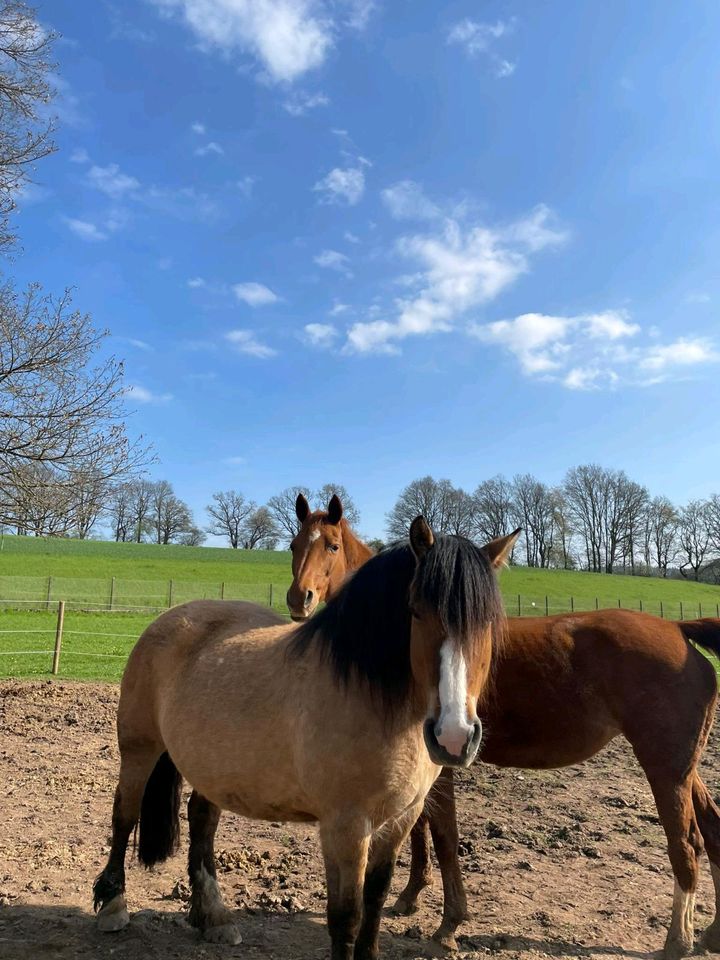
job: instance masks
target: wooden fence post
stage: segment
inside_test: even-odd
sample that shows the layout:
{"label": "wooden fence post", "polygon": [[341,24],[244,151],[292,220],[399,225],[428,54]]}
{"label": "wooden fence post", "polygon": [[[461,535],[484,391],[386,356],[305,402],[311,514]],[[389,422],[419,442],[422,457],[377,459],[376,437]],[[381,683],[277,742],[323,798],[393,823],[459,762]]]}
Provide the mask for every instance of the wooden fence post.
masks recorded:
{"label": "wooden fence post", "polygon": [[595,597],[595,609],[598,610],[599,608],[599,602],[597,597]]}
{"label": "wooden fence post", "polygon": [[273,605],[273,584],[271,581],[269,589],[269,605],[272,609]]}
{"label": "wooden fence post", "polygon": [[110,599],[110,604],[109,602],[110,611],[113,611],[114,605],[116,579],[114,576],[111,578]]}
{"label": "wooden fence post", "polygon": [[702,603],[703,602],[699,601],[699,616],[701,619],[703,618]]}
{"label": "wooden fence post", "polygon": [[57,675],[59,670],[61,649],[63,630],[64,619],[65,601],[61,600],[58,603],[58,611],[55,642],[52,667],[52,671],[53,675]]}
{"label": "wooden fence post", "polygon": [[521,594],[517,594],[517,614],[519,618],[522,614],[521,599]]}
{"label": "wooden fence post", "polygon": [[549,617],[549,610],[548,597],[549,596],[545,595],[545,615]]}
{"label": "wooden fence post", "polygon": [[574,612],[574,598],[572,595],[570,598],[570,604],[571,612]]}
{"label": "wooden fence post", "polygon": [[223,600],[225,599],[225,583],[223,580],[221,583],[220,599]]}
{"label": "wooden fence post", "polygon": [[680,618],[681,622],[684,618],[683,607],[683,602],[681,601],[679,602],[680,610]]}
{"label": "wooden fence post", "polygon": [[173,598],[174,584],[173,579],[169,579],[168,603],[168,608],[171,608],[173,604]]}
{"label": "wooden fence post", "polygon": [[47,591],[46,606],[46,610],[50,610],[51,597],[52,589],[52,584],[53,580],[52,576],[48,576]]}
{"label": "wooden fence post", "polygon": [[660,615],[664,620],[664,613],[663,602],[664,601],[660,600]]}
{"label": "wooden fence post", "polygon": [[618,598],[618,609],[621,609],[621,600],[622,599]]}
{"label": "wooden fence post", "polygon": [[640,612],[643,612],[643,604],[642,597],[639,602],[639,608]]}

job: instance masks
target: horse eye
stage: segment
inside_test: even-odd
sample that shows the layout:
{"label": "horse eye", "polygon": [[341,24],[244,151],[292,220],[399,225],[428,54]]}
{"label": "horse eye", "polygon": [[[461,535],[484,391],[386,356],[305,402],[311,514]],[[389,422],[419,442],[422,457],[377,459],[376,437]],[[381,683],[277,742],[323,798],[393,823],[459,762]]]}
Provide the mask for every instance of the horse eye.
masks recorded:
{"label": "horse eye", "polygon": [[339,549],[339,545],[337,544],[328,544],[327,548],[330,552],[335,553],[337,553]]}

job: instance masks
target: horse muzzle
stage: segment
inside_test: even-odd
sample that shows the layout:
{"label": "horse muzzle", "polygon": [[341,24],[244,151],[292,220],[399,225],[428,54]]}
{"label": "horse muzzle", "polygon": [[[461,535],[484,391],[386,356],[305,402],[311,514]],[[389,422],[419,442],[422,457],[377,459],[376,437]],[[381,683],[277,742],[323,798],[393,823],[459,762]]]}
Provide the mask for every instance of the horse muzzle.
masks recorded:
{"label": "horse muzzle", "polygon": [[482,738],[482,725],[479,719],[475,720],[464,744],[460,749],[458,754],[452,753],[438,741],[435,730],[436,722],[433,718],[427,718],[424,724],[423,731],[425,744],[432,761],[439,766],[456,767],[468,767],[476,757]]}

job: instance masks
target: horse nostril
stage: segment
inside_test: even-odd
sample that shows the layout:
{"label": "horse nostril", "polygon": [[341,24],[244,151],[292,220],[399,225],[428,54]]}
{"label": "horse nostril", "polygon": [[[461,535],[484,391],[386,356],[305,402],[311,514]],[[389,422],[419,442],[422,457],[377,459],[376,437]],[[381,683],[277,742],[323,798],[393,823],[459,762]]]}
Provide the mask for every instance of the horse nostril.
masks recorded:
{"label": "horse nostril", "polygon": [[314,595],[313,591],[312,590],[308,590],[306,594],[304,604],[307,608],[312,602]]}

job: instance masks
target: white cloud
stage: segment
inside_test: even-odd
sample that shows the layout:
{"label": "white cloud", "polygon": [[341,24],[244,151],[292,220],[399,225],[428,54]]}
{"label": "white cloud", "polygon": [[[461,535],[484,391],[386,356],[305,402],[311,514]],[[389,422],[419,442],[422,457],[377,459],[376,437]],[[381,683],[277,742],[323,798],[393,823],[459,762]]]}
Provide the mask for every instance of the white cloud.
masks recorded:
{"label": "white cloud", "polygon": [[76,148],[70,153],[69,161],[73,163],[83,165],[88,163],[90,159],[89,155],[86,149],[82,148]]}
{"label": "white cloud", "polygon": [[353,233],[349,231],[345,231],[344,235],[344,239],[348,242],[354,244],[360,244],[360,238]]}
{"label": "white cloud", "polygon": [[375,0],[344,0],[346,6],[348,7],[347,20],[348,25],[357,30],[364,30],[372,14],[377,7]]}
{"label": "white cloud", "polygon": [[139,339],[133,338],[124,338],[128,344],[142,351],[147,352],[151,352],[155,349],[151,345],[144,341]]}
{"label": "white cloud", "polygon": [[250,306],[254,307],[266,305],[277,302],[281,298],[266,286],[260,283],[254,282],[247,282],[245,283],[235,284],[232,289],[236,297]]}
{"label": "white cloud", "polygon": [[207,156],[211,154],[220,156],[224,155],[224,150],[220,144],[214,141],[209,141],[209,142],[195,149],[194,154],[201,157]]}
{"label": "white cloud", "polygon": [[[347,350],[361,352],[396,352],[398,342],[408,337],[451,331],[459,318],[469,310],[492,300],[529,269],[528,254],[560,242],[564,234],[549,228],[541,235],[537,230],[538,213],[535,209],[528,216],[509,225],[494,229],[483,226],[463,227],[455,220],[447,220],[441,232],[402,237],[398,243],[398,252],[419,265],[419,269],[404,279],[406,284],[419,288],[414,296],[398,299],[391,318],[357,322],[349,329]],[[550,211],[542,207],[544,220],[550,219]]]}
{"label": "white cloud", "polygon": [[441,214],[439,208],[425,196],[420,185],[411,180],[403,180],[383,190],[381,194],[383,202],[395,219],[433,220]]}
{"label": "white cloud", "polygon": [[223,463],[227,465],[237,466],[244,465],[248,462],[246,458],[241,456],[231,456],[223,459]]}
{"label": "white cloud", "polygon": [[191,131],[197,135],[204,135],[206,131],[206,128],[204,124],[200,122],[194,122],[191,126]]}
{"label": "white cloud", "polygon": [[696,291],[688,294],[685,299],[685,302],[691,304],[702,304],[710,302],[711,298],[710,295],[702,291]]}
{"label": "white cloud", "polygon": [[349,267],[350,260],[349,257],[342,253],[334,250],[326,249],[314,257],[314,262],[321,267],[343,273],[346,277],[352,277],[353,275]]}
{"label": "white cloud", "polygon": [[113,199],[121,199],[127,194],[135,191],[141,186],[136,178],[122,172],[117,164],[110,164],[105,167],[94,165],[89,169],[87,176],[89,184]]}
{"label": "white cloud", "polygon": [[64,220],[70,230],[81,239],[87,242],[98,242],[107,240],[110,235],[92,222],[66,217]]}
{"label": "white cloud", "polygon": [[247,199],[251,197],[254,185],[257,181],[257,177],[247,175],[236,182],[237,187],[243,196]]}
{"label": "white cloud", "polygon": [[193,186],[175,188],[152,186],[137,196],[137,199],[149,208],[163,215],[172,217],[178,220],[192,222],[197,221],[206,223],[215,221],[220,216],[220,211],[216,202],[208,193],[196,190]]}
{"label": "white cloud", "polygon": [[144,404],[156,404],[169,402],[174,398],[171,393],[156,394],[144,387],[137,384],[133,384],[128,386],[124,391],[131,401],[133,401]]}
{"label": "white cloud", "polygon": [[514,27],[514,21],[498,21],[494,23],[483,23],[466,18],[454,24],[448,33],[447,40],[448,44],[457,44],[463,47],[468,56],[475,57],[482,55],[486,56],[489,60],[496,77],[501,78],[508,77],[514,72],[516,65],[509,61],[498,56],[494,51],[493,47],[496,41],[510,33]]}
{"label": "white cloud", "polygon": [[197,289],[205,287],[206,281],[201,277],[195,277],[187,280],[187,286],[192,289]]}
{"label": "white cloud", "polygon": [[322,348],[328,348],[332,346],[338,335],[336,327],[330,324],[311,323],[304,326],[305,340],[312,346]]}
{"label": "white cloud", "polygon": [[238,51],[251,55],[260,62],[269,78],[275,82],[292,82],[323,63],[334,41],[333,26],[329,9],[316,0],[151,0],[161,10],[178,14],[206,49],[217,49],[227,54]]}
{"label": "white cloud", "polygon": [[163,256],[158,259],[156,263],[158,269],[165,271],[170,269],[173,264],[172,258],[167,256]]}
{"label": "white cloud", "polygon": [[349,306],[346,304],[336,300],[333,304],[332,308],[328,312],[330,316],[338,316],[345,313],[349,310]]}
{"label": "white cloud", "polygon": [[350,168],[335,168],[313,186],[313,190],[322,194],[322,201],[326,203],[345,203],[349,205],[356,205],[363,195],[365,187],[365,178],[363,170],[357,166]]}
{"label": "white cloud", "polygon": [[283,107],[291,116],[298,117],[303,116],[313,109],[329,105],[330,101],[329,97],[323,93],[309,94],[299,92],[293,94],[284,102]]}
{"label": "white cloud", "polygon": [[631,322],[626,311],[610,310],[599,313],[562,317],[533,313],[482,325],[470,325],[469,333],[484,343],[501,346],[514,356],[525,375],[559,383],[569,389],[583,391],[612,388],[622,385],[646,386],[662,382],[700,365],[720,362],[720,355],[713,341],[707,338],[681,338],[666,344],[638,342],[641,335],[651,339],[653,329],[643,330],[639,324]]}
{"label": "white cloud", "polygon": [[262,359],[265,359],[276,355],[277,351],[259,341],[251,330],[241,329],[236,329],[229,332],[225,335],[225,339],[232,344],[236,351]]}

